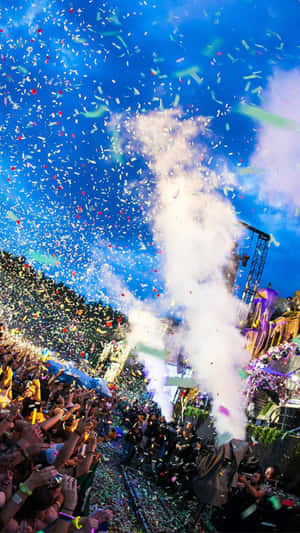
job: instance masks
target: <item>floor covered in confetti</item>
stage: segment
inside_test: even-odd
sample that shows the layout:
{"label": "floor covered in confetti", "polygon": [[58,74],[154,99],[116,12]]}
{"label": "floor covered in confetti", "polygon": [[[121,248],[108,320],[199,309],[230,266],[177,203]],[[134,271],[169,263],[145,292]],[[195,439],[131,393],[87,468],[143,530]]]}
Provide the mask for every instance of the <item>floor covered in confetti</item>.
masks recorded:
{"label": "floor covered in confetti", "polygon": [[110,528],[110,533],[142,533],[146,532],[157,533],[170,533],[180,530],[197,505],[195,500],[183,506],[180,497],[175,498],[165,492],[162,488],[157,486],[153,479],[145,473],[144,469],[138,468],[136,464],[132,467],[122,467],[118,465],[120,457],[120,447],[108,444],[102,447],[102,457],[96,473],[90,497],[90,510],[100,507],[107,507],[113,510],[114,516],[113,522]]}
{"label": "floor covered in confetti", "polygon": [[[191,531],[184,526],[195,514],[198,507],[198,501],[194,498],[186,499],[179,493],[173,493],[158,485],[155,478],[151,473],[151,468],[143,456],[136,455],[129,466],[121,466],[120,463],[122,445],[120,441],[101,444],[102,455],[95,476],[89,499],[90,513],[98,508],[110,508],[113,512],[113,521],[110,526],[109,533],[170,533]],[[294,511],[286,510],[286,528],[273,524],[274,520],[270,522],[270,515],[262,517],[259,531],[296,531],[295,526],[299,517],[300,505],[300,500],[290,495],[290,499],[295,500]],[[193,529],[193,533],[218,533],[214,525],[215,521],[211,513],[213,511],[208,509],[203,513],[201,522]],[[289,499],[287,493],[279,493],[273,500]],[[277,506],[271,502],[275,510],[280,509],[281,505]]]}

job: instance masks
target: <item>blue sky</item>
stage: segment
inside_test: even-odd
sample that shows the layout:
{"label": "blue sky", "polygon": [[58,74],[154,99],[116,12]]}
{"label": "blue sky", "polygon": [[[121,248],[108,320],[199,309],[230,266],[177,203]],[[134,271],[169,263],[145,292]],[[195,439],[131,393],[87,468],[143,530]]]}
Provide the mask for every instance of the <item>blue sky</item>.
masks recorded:
{"label": "blue sky", "polygon": [[[261,177],[261,164],[256,168],[260,146],[277,138],[279,128],[267,129],[266,125],[239,112],[237,106],[242,103],[272,110],[274,95],[271,90],[274,76],[280,93],[281,80],[300,67],[300,1],[204,0],[116,1],[11,0],[0,2],[0,113],[1,117],[0,192],[0,231],[2,248],[24,255],[27,260],[59,281],[64,281],[93,300],[110,294],[96,274],[103,264],[108,264],[138,298],[154,297],[164,289],[160,273],[162,254],[152,241],[152,231],[147,219],[147,211],[153,208],[154,180],[140,158],[122,152],[118,132],[118,118],[180,105],[186,117],[211,116],[211,166],[214,170],[224,163],[235,177],[235,185],[226,193],[233,203],[239,217],[274,236],[280,246],[271,245],[263,280],[285,296],[293,294],[300,286],[300,257],[298,251],[298,199],[291,194],[296,181],[286,194],[273,200],[272,180]],[[280,174],[286,153],[284,151],[279,170],[280,187],[284,187],[285,177]],[[297,106],[297,95],[294,103],[284,99],[282,113],[285,117],[284,105]],[[291,83],[297,89],[297,74]]]}

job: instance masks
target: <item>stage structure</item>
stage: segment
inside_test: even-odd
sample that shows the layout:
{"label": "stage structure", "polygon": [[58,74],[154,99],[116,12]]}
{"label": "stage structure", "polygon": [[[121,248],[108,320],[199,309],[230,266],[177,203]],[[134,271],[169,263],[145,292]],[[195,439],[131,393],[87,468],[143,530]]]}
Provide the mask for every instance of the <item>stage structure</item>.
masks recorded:
{"label": "stage structure", "polygon": [[247,279],[242,297],[242,300],[247,304],[251,303],[259,286],[264,268],[270,243],[270,235],[242,221],[238,222],[247,229],[251,234],[251,239],[256,238],[256,244],[254,252],[251,261]]}
{"label": "stage structure", "polygon": [[[241,243],[235,243],[231,256],[224,270],[224,275],[229,292],[238,293],[244,303],[251,304],[259,287],[266,260],[271,238],[268,234],[254,227],[243,221],[239,220],[239,223],[246,229],[248,234],[243,238]],[[248,246],[244,246],[247,240],[249,241]],[[247,266],[250,261],[250,266],[247,272]]]}

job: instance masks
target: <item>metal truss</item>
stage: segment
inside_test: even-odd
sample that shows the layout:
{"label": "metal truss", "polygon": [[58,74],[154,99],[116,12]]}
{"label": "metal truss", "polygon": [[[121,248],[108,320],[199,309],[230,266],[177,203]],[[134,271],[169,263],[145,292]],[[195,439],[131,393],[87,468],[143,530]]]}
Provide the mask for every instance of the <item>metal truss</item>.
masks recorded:
{"label": "metal truss", "polygon": [[264,268],[266,260],[270,242],[270,235],[267,234],[255,228],[244,222],[240,221],[241,224],[254,234],[257,234],[257,240],[255,250],[251,262],[247,280],[246,282],[244,291],[242,296],[242,300],[247,304],[251,303],[259,286]]}

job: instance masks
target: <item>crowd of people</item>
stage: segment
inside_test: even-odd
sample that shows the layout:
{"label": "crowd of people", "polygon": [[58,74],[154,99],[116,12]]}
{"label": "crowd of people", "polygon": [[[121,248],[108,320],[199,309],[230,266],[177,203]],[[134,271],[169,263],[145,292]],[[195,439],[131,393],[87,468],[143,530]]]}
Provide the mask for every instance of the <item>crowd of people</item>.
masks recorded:
{"label": "crowd of people", "polygon": [[[276,466],[270,465],[264,469],[247,443],[241,441],[236,444],[238,448],[244,447],[242,454],[238,460],[239,451],[235,451],[226,456],[226,446],[216,448],[213,442],[205,442],[198,436],[190,421],[180,426],[174,422],[168,423],[154,404],[135,401],[123,408],[124,421],[128,427],[120,463],[124,465],[133,465],[144,470],[154,477],[156,483],[164,486],[167,491],[171,491],[183,506],[196,496],[199,502],[198,511],[190,518],[183,531],[194,531],[194,527],[204,519],[204,528],[208,510],[218,531],[232,532],[237,531],[295,531],[288,526],[291,521],[288,508],[280,503],[287,501],[289,506],[293,506],[295,502],[284,499],[284,482]],[[225,480],[225,484],[219,482],[217,478]]]}
{"label": "crowd of people", "polygon": [[107,531],[108,525],[112,518],[111,510],[97,509],[92,514],[80,517],[86,504],[87,486],[90,474],[97,465],[101,451],[101,443],[116,438],[117,432],[110,425],[105,434],[100,436],[98,431],[99,423],[102,429],[102,420],[108,421],[115,404],[115,398],[107,399],[92,390],[71,387],[60,381],[58,375],[50,376],[44,362],[18,344],[4,342],[2,327],[0,333],[0,512],[0,532],[5,533],[33,533],[37,532],[68,533],[80,529],[81,533]]}
{"label": "crowd of people", "polygon": [[[247,531],[246,526],[253,531],[260,531],[261,515],[274,514],[279,481],[273,466],[263,472],[248,445],[237,460],[239,452],[230,448],[216,449],[213,443],[203,442],[198,436],[191,423],[178,424],[174,421],[168,423],[154,402],[137,399],[125,401],[113,389],[111,398],[107,398],[93,390],[68,385],[60,380],[60,374],[50,375],[44,361],[18,344],[7,343],[2,326],[0,332],[0,531],[4,533],[69,533],[81,529],[82,533],[107,531],[113,516],[111,510],[99,508],[89,514],[88,497],[90,486],[101,455],[101,446],[122,436],[119,464],[138,466],[158,484],[175,495],[182,506],[196,496],[199,501],[198,511],[184,529],[189,532],[207,511],[213,509],[219,531]],[[113,426],[114,416],[118,417],[124,432]],[[281,509],[281,521],[285,517]]]}

